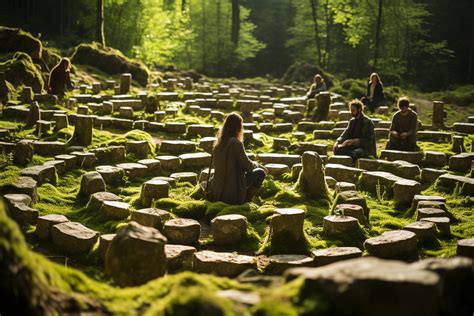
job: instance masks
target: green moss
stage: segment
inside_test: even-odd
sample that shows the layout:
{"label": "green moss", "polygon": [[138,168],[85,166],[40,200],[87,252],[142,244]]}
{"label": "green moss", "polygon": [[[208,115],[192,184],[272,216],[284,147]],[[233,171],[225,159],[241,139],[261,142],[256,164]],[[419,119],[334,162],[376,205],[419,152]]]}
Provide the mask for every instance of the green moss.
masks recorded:
{"label": "green moss", "polygon": [[43,79],[40,72],[35,65],[32,60],[30,56],[22,52],[18,52],[13,55],[13,58],[7,61],[0,63],[0,72],[3,72],[6,80],[15,86],[24,85],[32,87],[33,91],[37,93],[41,93],[43,89],[44,83]]}

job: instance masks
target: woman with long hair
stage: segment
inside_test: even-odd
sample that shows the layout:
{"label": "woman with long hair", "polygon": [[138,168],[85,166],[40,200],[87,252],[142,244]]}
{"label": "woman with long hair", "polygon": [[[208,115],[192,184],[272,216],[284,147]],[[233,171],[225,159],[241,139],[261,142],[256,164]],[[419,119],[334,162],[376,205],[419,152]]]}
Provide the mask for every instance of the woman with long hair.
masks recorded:
{"label": "woman with long hair", "polygon": [[320,74],[316,74],[313,79],[313,83],[310,88],[310,89],[306,95],[306,99],[314,99],[316,95],[317,94],[323,91],[326,91],[327,89],[326,84],[323,78]]}
{"label": "woman with long hair", "polygon": [[221,201],[230,204],[242,204],[250,200],[257,189],[261,186],[266,175],[266,173],[257,163],[250,160],[246,155],[243,142],[243,119],[239,114],[231,113],[226,117],[224,122],[217,135],[217,139],[214,145],[213,152],[213,156],[214,174],[209,181],[210,188],[210,199],[214,201]]}
{"label": "woman with long hair", "polygon": [[49,77],[48,88],[48,93],[53,94],[60,96],[63,96],[66,89],[73,89],[73,85],[70,78],[70,71],[71,63],[68,58],[62,58],[60,61],[52,70]]}
{"label": "woman with long hair", "polygon": [[370,75],[367,87],[367,91],[366,96],[362,98],[362,102],[373,112],[376,108],[384,103],[385,99],[383,84],[378,74],[374,72]]}

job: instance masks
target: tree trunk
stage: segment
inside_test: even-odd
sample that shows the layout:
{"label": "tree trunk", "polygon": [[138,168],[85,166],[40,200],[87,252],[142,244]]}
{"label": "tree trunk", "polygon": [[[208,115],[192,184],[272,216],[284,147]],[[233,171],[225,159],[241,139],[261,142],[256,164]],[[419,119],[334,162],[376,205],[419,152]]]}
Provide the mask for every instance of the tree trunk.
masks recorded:
{"label": "tree trunk", "polygon": [[469,57],[468,64],[467,75],[467,79],[466,83],[469,84],[473,78],[473,66],[474,60],[473,62],[474,56],[474,19],[471,19],[471,34],[470,49],[468,59]]}
{"label": "tree trunk", "polygon": [[97,0],[97,10],[96,15],[97,13],[96,20],[96,41],[105,47],[104,23],[104,1],[102,0]]}
{"label": "tree trunk", "polygon": [[221,0],[216,0],[216,15],[217,21],[216,21],[217,41],[217,51],[216,49],[217,55],[217,59],[216,57],[217,63],[217,67],[218,71],[221,71],[221,60],[222,50],[221,29]]}
{"label": "tree trunk", "polygon": [[321,45],[319,35],[319,30],[317,20],[317,0],[310,0],[310,3],[312,12],[312,16],[314,25],[315,37],[315,41],[316,45],[317,53],[318,66],[321,66]]}
{"label": "tree trunk", "polygon": [[331,19],[329,7],[329,0],[326,0],[325,8],[326,22],[326,38],[325,51],[323,63],[324,63],[323,67],[327,70],[329,66],[329,61],[331,46],[330,48],[331,42],[330,44],[331,24]]}
{"label": "tree trunk", "polygon": [[240,11],[239,0],[232,0],[232,18],[231,35],[231,39],[235,46],[239,45],[238,44],[240,29]]}
{"label": "tree trunk", "polygon": [[377,64],[379,55],[380,37],[381,26],[382,14],[382,8],[383,0],[378,0],[378,12],[376,28],[375,40],[374,57],[373,67],[375,71],[377,68]]}
{"label": "tree trunk", "polygon": [[205,1],[207,0],[202,0],[202,52],[203,50],[202,59],[202,64],[204,71],[207,67],[206,62],[207,53],[206,44],[207,37],[206,28],[206,6]]}
{"label": "tree trunk", "polygon": [[181,10],[183,13],[186,9],[186,0],[182,0],[181,5]]}

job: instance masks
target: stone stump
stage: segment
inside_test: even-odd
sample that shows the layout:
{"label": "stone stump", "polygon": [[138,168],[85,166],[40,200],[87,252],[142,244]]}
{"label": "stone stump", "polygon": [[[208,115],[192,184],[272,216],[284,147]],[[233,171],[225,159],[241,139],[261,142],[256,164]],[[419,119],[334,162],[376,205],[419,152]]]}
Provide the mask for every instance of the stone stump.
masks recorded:
{"label": "stone stump", "polygon": [[120,78],[120,94],[128,94],[130,91],[131,83],[132,79],[132,75],[129,73],[123,73]]}
{"label": "stone stump", "polygon": [[167,221],[164,226],[164,234],[168,239],[169,243],[173,244],[188,245],[196,245],[199,239],[201,228],[201,226],[198,221],[191,219],[178,218]]}
{"label": "stone stump", "polygon": [[40,108],[38,103],[37,101],[33,101],[30,106],[28,115],[26,123],[26,127],[31,127],[35,125],[38,120],[41,120]]}
{"label": "stone stump", "polygon": [[323,222],[323,230],[324,234],[329,235],[345,235],[349,234],[349,235],[357,233],[359,227],[358,225],[358,221],[355,217],[347,216],[329,215],[324,217]]}
{"label": "stone stump", "polygon": [[163,223],[171,218],[171,214],[167,211],[156,208],[146,208],[144,209],[140,209],[133,212],[132,211],[131,220],[145,226],[153,227],[157,229],[161,230],[163,226]]}
{"label": "stone stump", "polygon": [[405,259],[412,260],[418,258],[418,251],[417,246],[418,240],[415,233],[405,230],[397,230],[393,231],[388,231],[377,237],[370,238],[365,241],[364,245],[370,255],[386,259]]}
{"label": "stone stump", "polygon": [[130,208],[129,204],[124,202],[118,201],[103,201],[100,211],[107,218],[115,220],[123,220],[127,218],[130,214]]}
{"label": "stone stump", "polygon": [[327,185],[325,180],[325,176],[323,164],[322,160],[318,153],[309,151],[308,152],[304,152],[301,158],[302,164],[303,166],[298,179],[297,184],[297,189],[301,192],[307,194],[313,198],[318,198],[329,199],[329,195]]}
{"label": "stone stump", "polygon": [[37,190],[38,185],[37,181],[30,177],[26,177],[20,176],[16,178],[12,185],[13,185],[14,191],[18,193],[27,195],[31,198],[31,202],[34,204],[38,202],[39,200],[39,196]]}
{"label": "stone stump", "polygon": [[179,245],[174,245],[168,244],[164,246],[167,259],[167,268],[169,272],[172,272],[183,269],[188,270],[192,269],[194,253],[196,252],[196,248],[191,246]]}
{"label": "stone stump", "polygon": [[248,269],[256,269],[256,261],[254,257],[250,256],[224,252],[205,251],[196,252],[194,255],[193,262],[193,270],[198,273],[206,273],[233,278],[237,277],[241,273]]}
{"label": "stone stump", "polygon": [[170,185],[167,181],[153,179],[146,182],[142,185],[141,192],[141,202],[143,206],[148,207],[152,206],[152,201],[167,197],[168,198]]}
{"label": "stone stump", "polygon": [[93,171],[92,172],[88,172],[86,173],[82,176],[80,188],[79,195],[83,196],[88,197],[92,194],[98,192],[105,191],[105,184],[104,180],[100,174],[100,173]]}
{"label": "stone stump", "polygon": [[60,223],[55,225],[51,228],[51,234],[53,243],[61,249],[67,253],[76,254],[84,254],[90,251],[96,242],[99,236],[99,233],[88,228],[79,223],[75,222],[71,222],[67,221],[67,222]]}
{"label": "stone stump", "polygon": [[106,273],[110,275],[116,284],[120,286],[135,286],[143,284],[149,281],[162,276],[166,273],[166,261],[165,246],[167,239],[157,230],[151,227],[144,226],[132,221],[126,226],[120,229],[109,245],[105,258],[105,265]]}
{"label": "stone stump", "polygon": [[365,216],[363,207],[359,205],[351,204],[340,204],[336,205],[331,214],[347,216],[355,218],[359,221],[360,224],[364,225],[368,225],[369,221],[368,220]]}
{"label": "stone stump", "polygon": [[402,229],[415,233],[419,241],[421,242],[434,239],[435,237],[436,231],[435,224],[431,222],[421,221],[417,221],[407,225]]}
{"label": "stone stump", "polygon": [[225,246],[238,244],[242,240],[246,237],[247,233],[247,226],[248,224],[247,219],[245,216],[237,214],[229,214],[215,217],[211,222],[211,229],[213,238],[216,245],[221,245]]}
{"label": "stone stump", "polygon": [[400,207],[410,206],[412,202],[415,195],[420,194],[421,190],[421,186],[418,182],[411,180],[400,180],[395,183],[393,189],[395,203]]}
{"label": "stone stump", "polygon": [[93,125],[93,117],[86,115],[76,115],[74,132],[73,137],[73,143],[82,146],[87,146],[91,145],[92,141]]}
{"label": "stone stump", "polygon": [[331,102],[331,97],[329,92],[325,91],[324,92],[320,92],[316,97],[317,107],[316,111],[313,116],[314,117],[316,121],[326,121],[328,120],[329,110]]}
{"label": "stone stump", "polygon": [[472,258],[474,259],[474,238],[467,238],[469,239],[464,239],[458,240],[457,245],[457,254],[458,256],[462,256]]}
{"label": "stone stump", "polygon": [[361,257],[362,256],[362,252],[359,248],[355,247],[335,247],[331,248],[316,250],[312,251],[312,253],[314,264],[317,267],[326,265],[340,261],[345,260]]}
{"label": "stone stump", "polygon": [[464,144],[464,136],[453,136],[452,139],[452,150],[453,152],[458,154],[466,151]]}
{"label": "stone stump", "polygon": [[265,273],[275,275],[279,275],[283,274],[286,270],[290,268],[303,267],[313,267],[313,259],[305,255],[284,254],[282,255],[274,255],[269,257],[269,264],[265,268]]}
{"label": "stone stump", "polygon": [[36,224],[36,228],[35,233],[38,238],[46,240],[51,238],[51,230],[54,225],[62,223],[67,222],[69,221],[66,216],[62,215],[54,214],[48,214],[50,215],[46,215],[38,217]]}
{"label": "stone stump", "polygon": [[69,126],[68,119],[67,115],[55,113],[53,116],[53,120],[55,123],[55,125],[54,130],[56,131],[60,130]]}
{"label": "stone stump", "polygon": [[33,146],[31,141],[29,140],[20,140],[15,146],[13,160],[14,164],[20,166],[24,167],[25,166],[30,162],[31,162],[34,152]]}
{"label": "stone stump", "polygon": [[273,254],[296,247],[297,248],[304,240],[303,226],[304,222],[305,214],[304,210],[292,208],[284,208],[280,209],[276,209],[275,214],[271,217],[270,228],[270,237],[271,253]]}
{"label": "stone stump", "polygon": [[444,103],[441,101],[433,101],[433,108],[432,123],[433,129],[438,130],[436,129],[441,129],[445,128],[445,124],[444,122],[445,118]]}
{"label": "stone stump", "polygon": [[33,102],[34,97],[34,93],[32,87],[26,86],[24,87],[23,88],[21,94],[21,102],[25,104],[29,104],[32,102]]}

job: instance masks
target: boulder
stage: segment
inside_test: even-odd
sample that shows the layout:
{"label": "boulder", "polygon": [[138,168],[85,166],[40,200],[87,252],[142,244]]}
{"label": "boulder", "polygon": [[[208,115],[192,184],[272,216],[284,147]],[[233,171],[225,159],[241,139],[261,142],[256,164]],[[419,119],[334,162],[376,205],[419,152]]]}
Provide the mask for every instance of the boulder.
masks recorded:
{"label": "boulder", "polygon": [[135,286],[143,284],[149,281],[162,276],[166,273],[166,259],[165,246],[167,239],[155,228],[143,226],[133,221],[118,231],[109,246],[105,258],[105,265],[106,273],[111,276],[115,284],[122,286]]}
{"label": "boulder", "polygon": [[237,214],[229,214],[215,217],[211,222],[211,229],[213,238],[216,245],[233,245],[237,244],[245,238],[247,234],[247,228],[248,224],[247,219],[245,216]]}
{"label": "boulder", "polygon": [[51,228],[52,242],[62,250],[68,253],[75,254],[84,254],[90,251],[96,242],[99,236],[99,233],[88,228],[79,223],[75,222],[69,222],[69,221],[56,224]]}
{"label": "boulder", "polygon": [[20,226],[27,225],[27,224],[34,225],[36,224],[39,213],[38,210],[31,207],[23,203],[14,203],[8,207],[10,217],[16,221]]}

